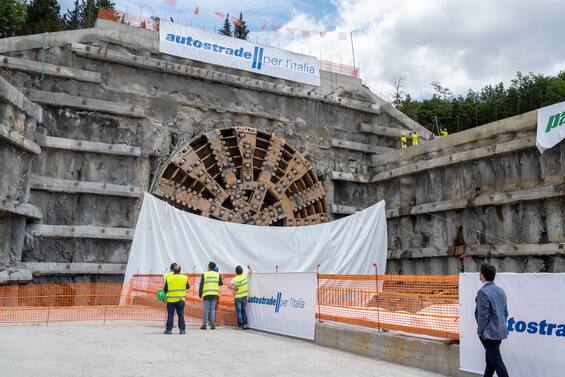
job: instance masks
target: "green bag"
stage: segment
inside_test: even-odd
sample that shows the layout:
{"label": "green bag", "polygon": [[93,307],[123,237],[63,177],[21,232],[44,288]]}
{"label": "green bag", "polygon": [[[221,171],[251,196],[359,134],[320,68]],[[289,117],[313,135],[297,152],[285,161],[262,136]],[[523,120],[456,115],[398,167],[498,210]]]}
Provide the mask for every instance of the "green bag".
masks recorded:
{"label": "green bag", "polygon": [[164,290],[162,289],[161,289],[156,292],[156,297],[157,295],[158,300],[164,302],[166,299],[166,294]]}

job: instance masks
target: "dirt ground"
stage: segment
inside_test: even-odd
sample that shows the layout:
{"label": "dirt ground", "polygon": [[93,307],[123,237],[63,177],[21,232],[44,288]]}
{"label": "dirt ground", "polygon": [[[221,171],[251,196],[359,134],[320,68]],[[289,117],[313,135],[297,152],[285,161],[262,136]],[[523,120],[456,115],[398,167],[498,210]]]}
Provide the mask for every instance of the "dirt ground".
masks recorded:
{"label": "dirt ground", "polygon": [[178,329],[173,329],[173,335],[163,335],[163,323],[151,322],[108,322],[95,321],[41,324],[32,324],[0,326],[0,375],[13,377],[24,376],[70,376],[75,377],[90,376],[192,376],[196,374],[210,376],[340,376],[429,377],[441,375],[323,347],[310,342],[251,330],[245,331],[227,327],[204,331],[194,327],[188,327],[186,335],[178,335]]}

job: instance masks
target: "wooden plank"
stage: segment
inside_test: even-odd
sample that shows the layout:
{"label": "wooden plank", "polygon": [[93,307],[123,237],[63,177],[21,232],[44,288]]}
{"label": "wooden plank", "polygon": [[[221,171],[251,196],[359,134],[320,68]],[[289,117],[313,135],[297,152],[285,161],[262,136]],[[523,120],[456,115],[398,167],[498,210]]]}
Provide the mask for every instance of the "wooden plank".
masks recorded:
{"label": "wooden plank", "polygon": [[30,269],[33,275],[76,274],[103,274],[118,275],[125,274],[127,264],[117,263],[68,263],[46,262],[25,262],[21,265]]}
{"label": "wooden plank", "polygon": [[378,171],[382,171],[389,169],[388,164],[394,164],[400,161],[408,161],[419,156],[433,153],[435,155],[442,153],[443,150],[462,145],[473,142],[483,139],[490,139],[502,134],[534,131],[537,123],[537,109],[523,114],[497,121],[488,124],[452,134],[446,137],[442,137],[405,149],[396,150],[391,152],[373,157],[373,164]]}
{"label": "wooden plank", "polygon": [[110,144],[90,141],[55,137],[41,134],[36,134],[36,140],[40,146],[47,148],[70,150],[81,152],[87,152],[105,154],[121,155],[126,156],[141,157],[141,148],[139,147],[122,144]]}
{"label": "wooden plank", "polygon": [[92,182],[68,180],[34,175],[31,175],[30,188],[37,190],[42,190],[52,192],[79,193],[84,193],[101,195],[127,197],[134,197],[138,198],[142,195],[141,187],[137,186],[119,185],[100,182]]}
{"label": "wooden plank", "polygon": [[331,180],[340,181],[345,181],[359,183],[370,183],[370,178],[368,175],[356,174],[352,173],[344,172],[331,171]]}
{"label": "wooden plank", "polygon": [[37,61],[0,55],[0,67],[21,71],[37,73],[44,73],[51,76],[74,79],[78,81],[86,82],[101,83],[101,73],[68,67],[45,63],[37,62]]}
{"label": "wooden plank", "polygon": [[394,128],[390,127],[379,126],[365,123],[361,123],[359,128],[360,132],[373,134],[381,136],[395,138],[399,138],[403,134],[408,137],[412,131],[412,130]]}
{"label": "wooden plank", "polygon": [[33,101],[45,104],[50,105],[68,108],[75,108],[92,111],[97,111],[101,112],[138,118],[144,117],[144,109],[136,105],[132,105],[124,103],[87,98],[77,96],[64,93],[49,92],[30,89],[26,89],[27,96]]}
{"label": "wooden plank", "polygon": [[41,152],[40,146],[30,139],[26,138],[18,132],[0,123],[0,139],[2,139],[9,143],[14,145],[28,152],[39,155]]}
{"label": "wooden plank", "polygon": [[15,106],[22,111],[42,124],[43,118],[43,109],[38,105],[29,100],[19,89],[13,86],[6,80],[0,76],[0,99],[3,99]]}
{"label": "wooden plank", "polygon": [[376,154],[389,152],[394,150],[394,148],[390,148],[386,147],[378,146],[350,141],[332,138],[330,140],[330,145],[331,147],[344,149],[357,151],[365,153]]}
{"label": "wooden plank", "polygon": [[518,190],[510,192],[502,192],[491,194],[483,194],[476,196],[473,200],[463,199],[443,201],[421,204],[410,207],[393,208],[386,210],[387,218],[391,218],[429,213],[475,207],[502,205],[525,201],[540,200],[556,197],[565,196],[565,180],[564,183],[524,190]]}
{"label": "wooden plank", "polygon": [[373,182],[378,182],[406,175],[417,173],[435,168],[447,166],[463,162],[476,160],[529,148],[535,146],[535,136],[531,136],[524,138],[510,141],[485,147],[478,148],[443,156],[429,160],[425,160],[412,163],[393,169],[376,174],[370,181]]}
{"label": "wooden plank", "polygon": [[461,255],[481,257],[509,257],[532,256],[550,256],[563,255],[565,252],[565,242],[558,242],[556,243],[528,244],[510,244],[512,243],[489,245],[482,244],[476,245],[467,245],[457,246],[457,250],[454,250],[450,246],[438,247],[418,248],[399,250],[388,250],[388,259],[394,260],[405,259],[433,258],[440,257],[454,256],[454,251]]}
{"label": "wooden plank", "polygon": [[103,239],[126,240],[133,240],[134,228],[101,227],[93,226],[80,226],[58,225],[33,224],[27,226],[27,229],[32,235],[40,237],[63,238],[86,238]]}
{"label": "wooden plank", "polygon": [[28,203],[22,203],[9,201],[5,200],[0,200],[0,212],[6,212],[12,214],[26,217],[32,219],[36,220],[40,220],[42,216],[39,208]]}
{"label": "wooden plank", "polygon": [[348,215],[353,214],[357,212],[357,210],[355,207],[351,206],[335,204],[331,204],[330,208],[332,213],[337,214],[341,214]]}

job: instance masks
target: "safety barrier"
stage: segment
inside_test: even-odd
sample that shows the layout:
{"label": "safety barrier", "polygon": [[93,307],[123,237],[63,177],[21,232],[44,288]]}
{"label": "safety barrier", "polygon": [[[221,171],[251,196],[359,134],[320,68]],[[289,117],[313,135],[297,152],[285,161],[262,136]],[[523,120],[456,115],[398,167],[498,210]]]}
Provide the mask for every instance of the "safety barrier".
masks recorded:
{"label": "safety barrier", "polygon": [[[317,315],[319,319],[388,330],[393,330],[452,339],[459,339],[458,275],[441,276],[429,275],[338,275],[318,274],[318,310]],[[88,320],[133,320],[164,321],[166,317],[166,305],[156,299],[156,292],[163,287],[162,275],[148,274],[135,274],[127,285],[116,283],[61,284],[33,284],[0,286],[0,323],[46,322]],[[185,311],[187,323],[202,323],[202,300],[197,296],[201,274],[191,273],[189,277],[190,288],[187,292]],[[217,323],[234,325],[233,292],[226,287],[234,275],[222,274],[224,286],[220,287],[220,298],[217,310]]]}
{"label": "safety barrier", "polygon": [[327,320],[387,330],[396,330],[416,334],[455,339],[459,339],[459,308],[458,275],[330,275],[320,274],[318,281],[318,318]]}

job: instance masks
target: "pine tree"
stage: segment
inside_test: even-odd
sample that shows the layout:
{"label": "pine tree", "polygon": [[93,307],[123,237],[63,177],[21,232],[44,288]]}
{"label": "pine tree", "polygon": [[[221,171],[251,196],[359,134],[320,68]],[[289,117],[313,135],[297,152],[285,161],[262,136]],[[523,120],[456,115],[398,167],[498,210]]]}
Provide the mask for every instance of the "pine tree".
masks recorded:
{"label": "pine tree", "polygon": [[247,40],[248,39],[249,29],[247,28],[245,20],[243,18],[242,12],[240,12],[240,15],[238,20],[234,21],[234,29],[233,36],[240,39]]}
{"label": "pine tree", "polygon": [[74,30],[79,29],[83,27],[83,22],[81,12],[82,8],[81,7],[82,3],[79,3],[79,0],[75,0],[74,6],[73,10],[67,9],[67,12],[63,18],[64,20],[66,30]]}
{"label": "pine tree", "polygon": [[24,27],[24,32],[27,34],[34,34],[38,33],[58,31],[62,30],[64,25],[60,15],[60,8],[57,0],[33,0],[28,4],[27,13],[28,15],[26,23]]}
{"label": "pine tree", "polygon": [[218,31],[218,34],[226,36],[232,36],[232,32],[231,25],[229,19],[229,14],[228,12],[225,19],[223,28]]}
{"label": "pine tree", "polygon": [[0,38],[16,36],[20,34],[26,22],[27,14],[27,8],[26,3],[22,0],[2,0],[0,3]]}

